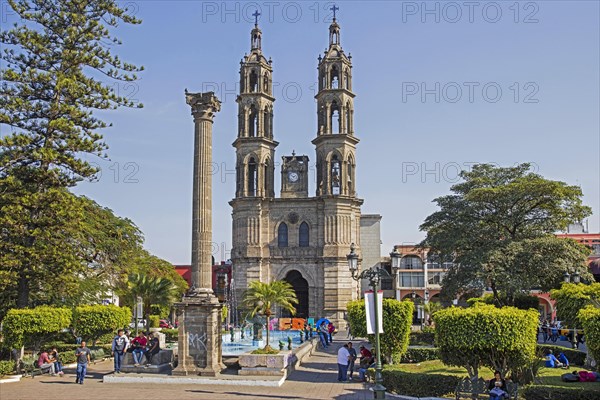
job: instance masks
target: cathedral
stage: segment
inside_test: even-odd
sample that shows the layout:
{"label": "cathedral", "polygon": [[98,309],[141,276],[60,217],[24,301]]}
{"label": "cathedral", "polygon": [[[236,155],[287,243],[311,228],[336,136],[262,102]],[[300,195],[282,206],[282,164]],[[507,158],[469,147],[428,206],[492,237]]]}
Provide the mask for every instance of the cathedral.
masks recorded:
{"label": "cathedral", "polygon": [[[236,152],[236,186],[235,197],[230,203],[232,210],[232,246],[233,282],[238,299],[251,281],[286,280],[292,285],[299,299],[296,317],[328,318],[339,327],[344,327],[346,304],[359,296],[359,284],[352,279],[346,257],[353,242],[361,255],[361,207],[363,200],[357,197],[355,184],[357,139],[354,129],[354,94],[352,90],[352,57],[341,48],[340,27],[335,17],[329,28],[329,45],[323,56],[318,57],[318,80],[316,134],[312,141],[315,151],[317,183],[315,196],[308,195],[309,156],[293,154],[282,156],[280,197],[276,196],[274,187],[275,167],[276,133],[273,128],[274,99],[272,90],[273,74],[272,61],[265,56],[261,47],[262,33],[256,22],[251,34],[251,50],[240,62],[240,92],[237,97],[238,109],[238,124],[237,137],[233,144]],[[378,225],[380,217],[371,215],[364,220],[372,219],[368,226]]]}

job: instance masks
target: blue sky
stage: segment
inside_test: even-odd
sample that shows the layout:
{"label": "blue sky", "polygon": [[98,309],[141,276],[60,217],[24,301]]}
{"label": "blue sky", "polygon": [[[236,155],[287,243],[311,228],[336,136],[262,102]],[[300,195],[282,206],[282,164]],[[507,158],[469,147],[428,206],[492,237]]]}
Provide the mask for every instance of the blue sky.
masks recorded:
{"label": "blue sky", "polygon": [[[393,244],[419,242],[424,236],[417,228],[434,209],[433,198],[447,194],[451,185],[457,181],[457,170],[481,161],[506,166],[528,161],[545,177],[582,186],[585,203],[593,208],[594,215],[588,219],[590,231],[600,231],[599,8],[598,1],[478,2],[444,2],[338,1],[342,47],[352,54],[355,101],[355,132],[360,141],[357,152],[357,191],[364,201],[363,213],[382,213],[382,253],[390,252]],[[116,85],[125,94],[145,104],[143,109],[125,109],[104,114],[115,126],[104,131],[111,161],[95,160],[103,168],[99,182],[80,184],[74,191],[91,197],[120,215],[130,217],[144,232],[148,250],[178,265],[191,262],[191,202],[193,122],[183,94],[185,88],[191,91],[216,90],[223,106],[214,123],[213,157],[217,166],[213,182],[213,230],[216,260],[227,258],[231,245],[231,209],[227,202],[234,196],[234,148],[237,108],[235,96],[240,60],[250,48],[251,15],[258,6],[263,15],[258,22],[263,32],[263,52],[273,58],[275,107],[274,136],[280,142],[275,159],[295,151],[315,159],[311,141],[316,135],[315,91],[317,56],[327,47],[331,2],[123,1],[144,22],[138,26],[119,27],[117,34],[125,43],[116,50],[123,58],[147,68],[134,86]],[[281,188],[277,170],[276,192]],[[316,188],[312,174],[310,193]]]}

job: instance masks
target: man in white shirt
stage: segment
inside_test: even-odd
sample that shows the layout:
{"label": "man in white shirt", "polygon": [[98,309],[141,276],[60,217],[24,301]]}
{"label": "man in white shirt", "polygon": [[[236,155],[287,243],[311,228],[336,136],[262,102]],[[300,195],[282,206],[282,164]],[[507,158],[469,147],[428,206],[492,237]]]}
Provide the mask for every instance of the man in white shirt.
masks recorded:
{"label": "man in white shirt", "polygon": [[351,357],[348,349],[348,345],[344,344],[338,351],[337,357],[338,369],[338,382],[347,382],[347,377],[348,363]]}

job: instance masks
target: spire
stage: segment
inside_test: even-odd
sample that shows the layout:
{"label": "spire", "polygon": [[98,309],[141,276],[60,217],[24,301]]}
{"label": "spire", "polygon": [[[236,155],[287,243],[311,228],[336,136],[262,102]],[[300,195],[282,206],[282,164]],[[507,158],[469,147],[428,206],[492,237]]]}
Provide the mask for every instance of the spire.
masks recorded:
{"label": "spire", "polygon": [[329,28],[330,34],[330,48],[335,45],[335,46],[339,46],[341,45],[340,40],[340,27],[336,21],[336,11],[340,9],[334,4],[330,9],[333,13],[333,20]]}
{"label": "spire", "polygon": [[261,37],[262,33],[258,26],[258,18],[261,14],[257,10],[251,15],[255,17],[255,23],[254,28],[251,32],[251,51],[257,50],[260,51],[261,49]]}

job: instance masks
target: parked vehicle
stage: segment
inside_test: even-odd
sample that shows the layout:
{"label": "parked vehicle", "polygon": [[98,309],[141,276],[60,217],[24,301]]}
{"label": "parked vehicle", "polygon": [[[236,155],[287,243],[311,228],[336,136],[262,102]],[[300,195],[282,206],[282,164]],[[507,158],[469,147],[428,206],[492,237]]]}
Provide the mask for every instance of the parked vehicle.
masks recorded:
{"label": "parked vehicle", "polygon": [[173,327],[173,326],[169,320],[165,319],[161,319],[159,322],[159,327],[161,328],[165,328],[172,329]]}
{"label": "parked vehicle", "polygon": [[[144,319],[138,319],[137,326],[138,329],[147,327],[146,326],[146,320]],[[135,321],[132,321],[129,325],[130,328],[134,329],[136,328],[136,324]]]}

